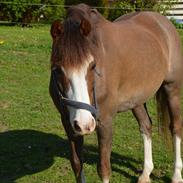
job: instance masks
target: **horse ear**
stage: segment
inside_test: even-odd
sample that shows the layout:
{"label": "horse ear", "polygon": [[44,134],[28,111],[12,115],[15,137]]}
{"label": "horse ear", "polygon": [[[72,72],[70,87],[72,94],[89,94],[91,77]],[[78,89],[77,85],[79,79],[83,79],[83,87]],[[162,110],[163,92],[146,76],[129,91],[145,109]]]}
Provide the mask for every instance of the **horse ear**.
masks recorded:
{"label": "horse ear", "polygon": [[91,29],[91,25],[89,21],[85,19],[82,19],[81,22],[80,26],[80,30],[81,34],[84,34],[82,35],[86,36],[90,33]]}
{"label": "horse ear", "polygon": [[90,11],[91,11],[91,14],[90,15],[93,23],[97,23],[99,20],[99,14],[97,10],[97,9],[92,8]]}
{"label": "horse ear", "polygon": [[54,39],[59,36],[63,33],[63,26],[60,20],[55,20],[52,24],[50,32],[53,39]]}

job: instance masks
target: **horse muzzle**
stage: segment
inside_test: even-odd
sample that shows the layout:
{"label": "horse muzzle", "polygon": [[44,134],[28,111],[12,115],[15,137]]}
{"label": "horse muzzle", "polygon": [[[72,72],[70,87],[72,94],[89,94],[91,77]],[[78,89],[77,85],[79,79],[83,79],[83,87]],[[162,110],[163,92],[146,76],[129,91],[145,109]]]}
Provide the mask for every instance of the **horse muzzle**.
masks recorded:
{"label": "horse muzzle", "polygon": [[95,130],[96,126],[96,122],[94,118],[91,114],[91,113],[85,110],[77,110],[75,118],[71,121],[72,127],[74,131],[77,135],[85,135],[90,134]]}
{"label": "horse muzzle", "polygon": [[58,81],[58,75],[59,71],[56,69],[52,69],[50,83],[50,91],[52,94],[56,99],[58,104],[59,112],[63,111],[64,106],[65,107],[76,110],[76,112],[75,116],[71,119],[70,118],[70,122],[74,131],[77,135],[83,135],[92,133],[95,129],[96,127],[96,123],[98,119],[98,109],[96,100],[95,83],[94,86],[93,93],[94,103],[95,105],[94,106],[89,104],[77,101],[72,100],[68,98],[64,97],[64,95],[62,91],[59,86]]}

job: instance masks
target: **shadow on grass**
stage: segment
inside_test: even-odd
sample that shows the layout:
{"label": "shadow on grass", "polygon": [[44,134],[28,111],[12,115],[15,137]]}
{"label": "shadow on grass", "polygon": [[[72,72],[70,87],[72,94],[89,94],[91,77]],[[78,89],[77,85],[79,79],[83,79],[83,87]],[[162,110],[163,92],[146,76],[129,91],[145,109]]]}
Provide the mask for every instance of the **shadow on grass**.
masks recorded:
{"label": "shadow on grass", "polygon": [[[69,150],[68,141],[56,135],[44,133],[39,131],[29,130],[16,130],[0,133],[0,183],[14,183],[17,179],[22,177],[26,175],[30,175],[35,173],[40,172],[50,167],[54,162],[54,157],[63,157],[69,159]],[[113,152],[111,155],[112,169],[122,175],[131,180],[131,183],[135,183],[137,181],[137,177],[131,175],[127,172],[117,167],[118,166],[127,168],[136,174],[140,173],[136,166],[142,163],[133,158],[121,155]],[[98,160],[97,148],[93,146],[89,145],[85,145],[84,150],[84,157],[85,163],[90,164],[96,164]],[[168,180],[165,176],[160,180]],[[155,175],[152,179],[156,180]]]}

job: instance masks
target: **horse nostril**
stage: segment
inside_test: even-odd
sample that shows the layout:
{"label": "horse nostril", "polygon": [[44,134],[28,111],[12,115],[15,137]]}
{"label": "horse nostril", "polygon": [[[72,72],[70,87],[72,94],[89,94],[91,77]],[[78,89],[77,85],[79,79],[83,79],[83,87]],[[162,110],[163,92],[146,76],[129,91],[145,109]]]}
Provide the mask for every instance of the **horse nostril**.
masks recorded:
{"label": "horse nostril", "polygon": [[96,123],[94,119],[92,119],[92,121],[91,125],[89,129],[89,131],[93,131],[95,129],[96,125]]}
{"label": "horse nostril", "polygon": [[81,132],[81,129],[79,125],[77,120],[74,120],[74,125],[73,125],[75,130],[79,132]]}

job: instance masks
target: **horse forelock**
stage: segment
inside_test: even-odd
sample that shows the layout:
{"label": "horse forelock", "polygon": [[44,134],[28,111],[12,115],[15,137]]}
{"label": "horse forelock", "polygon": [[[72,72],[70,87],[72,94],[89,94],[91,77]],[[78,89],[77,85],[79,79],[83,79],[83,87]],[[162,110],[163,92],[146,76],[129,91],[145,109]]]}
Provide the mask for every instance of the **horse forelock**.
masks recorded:
{"label": "horse forelock", "polygon": [[97,52],[93,50],[95,49],[96,51],[97,41],[97,37],[93,28],[93,25],[92,28],[91,33],[87,36],[86,36],[81,33],[80,26],[82,20],[85,19],[91,24],[91,22],[89,19],[87,6],[83,11],[83,9],[71,7],[68,11],[67,16],[63,24],[63,33],[59,39],[53,44],[52,53],[52,62],[55,62],[58,66],[58,64],[64,67],[73,67],[77,68],[81,66],[87,61],[90,56],[95,57]]}

